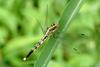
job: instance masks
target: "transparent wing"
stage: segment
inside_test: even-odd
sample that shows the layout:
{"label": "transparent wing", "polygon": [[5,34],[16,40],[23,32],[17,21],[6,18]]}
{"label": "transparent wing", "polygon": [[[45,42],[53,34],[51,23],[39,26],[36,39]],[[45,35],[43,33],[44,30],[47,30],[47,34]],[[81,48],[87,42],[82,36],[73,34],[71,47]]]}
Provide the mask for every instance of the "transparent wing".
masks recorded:
{"label": "transparent wing", "polygon": [[48,26],[48,5],[47,3],[46,10],[45,17],[46,17],[44,22],[44,26],[46,30]]}
{"label": "transparent wing", "polygon": [[45,16],[44,23],[42,25],[41,22],[37,19],[36,19],[44,35],[46,31],[48,26],[48,3],[46,7]]}
{"label": "transparent wing", "polygon": [[45,34],[45,30],[40,22],[40,21],[37,20],[38,23],[43,33],[44,34]]}

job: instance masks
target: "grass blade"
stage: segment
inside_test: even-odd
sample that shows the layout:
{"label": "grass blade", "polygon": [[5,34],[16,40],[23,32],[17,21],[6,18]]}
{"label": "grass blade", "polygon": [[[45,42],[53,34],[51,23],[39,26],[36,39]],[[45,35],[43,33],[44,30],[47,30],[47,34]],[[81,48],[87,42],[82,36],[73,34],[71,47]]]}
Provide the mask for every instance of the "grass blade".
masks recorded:
{"label": "grass blade", "polygon": [[43,49],[43,51],[40,56],[36,63],[35,63],[34,67],[45,67],[48,63],[55,50],[59,43],[59,39],[60,41],[59,37],[64,35],[63,34],[62,32],[66,31],[66,30],[68,27],[70,23],[70,22],[72,19],[77,13],[79,9],[80,8],[83,1],[84,0],[71,0],[68,6],[67,4],[66,7],[59,21],[59,27],[60,33],[57,32],[54,34],[59,36],[56,38],[50,38],[48,42],[48,44],[46,44],[46,45]]}

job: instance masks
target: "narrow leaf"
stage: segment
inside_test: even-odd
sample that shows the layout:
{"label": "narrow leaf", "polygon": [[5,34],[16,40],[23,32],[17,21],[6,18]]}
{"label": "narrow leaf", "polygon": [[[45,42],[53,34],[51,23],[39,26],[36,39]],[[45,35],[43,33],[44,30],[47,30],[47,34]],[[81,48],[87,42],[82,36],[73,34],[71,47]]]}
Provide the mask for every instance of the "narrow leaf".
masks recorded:
{"label": "narrow leaf", "polygon": [[59,28],[58,29],[60,33],[57,32],[54,34],[59,36],[56,38],[50,38],[48,41],[48,42],[44,48],[42,53],[41,54],[39,58],[35,64],[34,67],[46,67],[53,54],[55,50],[59,44],[59,39],[60,41],[59,37],[62,36],[63,36],[63,32],[66,31],[72,19],[77,13],[79,9],[80,8],[83,1],[84,0],[71,0],[69,4],[66,4],[66,7],[58,23],[59,24]]}

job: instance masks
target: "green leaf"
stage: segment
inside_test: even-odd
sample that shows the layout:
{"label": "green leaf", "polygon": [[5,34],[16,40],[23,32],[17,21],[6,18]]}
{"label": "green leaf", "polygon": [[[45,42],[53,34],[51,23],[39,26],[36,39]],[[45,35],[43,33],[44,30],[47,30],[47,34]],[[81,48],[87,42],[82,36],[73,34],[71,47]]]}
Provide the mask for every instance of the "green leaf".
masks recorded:
{"label": "green leaf", "polygon": [[43,49],[43,51],[40,56],[37,60],[37,61],[34,66],[35,67],[46,67],[48,63],[54,52],[58,45],[60,40],[59,37],[62,36],[63,36],[63,31],[64,33],[67,29],[72,19],[77,13],[79,9],[80,8],[83,1],[84,0],[71,0],[69,4],[66,4],[66,7],[58,23],[59,25],[59,29],[58,27],[59,33],[58,32],[58,31],[54,34],[59,36],[56,38],[51,38],[49,39],[47,44],[46,45]]}

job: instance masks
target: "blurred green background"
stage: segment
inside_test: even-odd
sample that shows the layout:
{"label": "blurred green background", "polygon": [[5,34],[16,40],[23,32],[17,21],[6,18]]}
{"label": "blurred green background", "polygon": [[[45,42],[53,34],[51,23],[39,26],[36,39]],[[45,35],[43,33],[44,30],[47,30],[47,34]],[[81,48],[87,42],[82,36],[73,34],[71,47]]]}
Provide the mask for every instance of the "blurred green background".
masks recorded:
{"label": "blurred green background", "polygon": [[[39,41],[43,35],[47,28],[49,26],[53,23],[58,21],[64,9],[66,3],[67,4],[71,1],[69,0],[0,0],[0,67],[33,67],[34,64],[38,58],[38,57],[41,52],[42,48],[38,49],[36,53],[34,54],[25,62],[22,60],[30,50],[33,46],[34,48],[35,43]],[[78,14],[77,14],[66,32],[64,32],[64,36],[61,38],[62,42],[57,48],[48,65],[48,67],[100,67],[100,40],[100,0],[87,0],[85,1],[84,1],[83,5],[80,10]]]}

